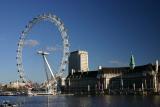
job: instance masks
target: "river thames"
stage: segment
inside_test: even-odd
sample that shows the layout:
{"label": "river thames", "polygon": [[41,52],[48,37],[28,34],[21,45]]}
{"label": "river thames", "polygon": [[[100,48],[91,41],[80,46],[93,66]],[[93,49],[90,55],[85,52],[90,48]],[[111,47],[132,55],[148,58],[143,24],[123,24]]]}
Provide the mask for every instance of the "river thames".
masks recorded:
{"label": "river thames", "polygon": [[106,95],[108,96],[29,96],[0,96],[0,102],[5,101],[3,100],[8,100],[11,102],[15,102],[20,104],[21,106],[22,107],[160,107],[160,96],[110,96]]}

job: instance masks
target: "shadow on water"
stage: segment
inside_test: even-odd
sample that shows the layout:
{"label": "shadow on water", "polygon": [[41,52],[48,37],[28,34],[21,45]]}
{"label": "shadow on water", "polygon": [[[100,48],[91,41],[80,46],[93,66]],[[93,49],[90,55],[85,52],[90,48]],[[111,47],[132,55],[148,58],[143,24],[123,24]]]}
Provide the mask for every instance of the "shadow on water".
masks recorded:
{"label": "shadow on water", "polygon": [[20,106],[18,107],[160,107],[160,96],[30,96],[32,97],[26,96],[0,96],[0,102],[2,102],[4,100],[8,100],[11,102],[15,102],[19,104]]}

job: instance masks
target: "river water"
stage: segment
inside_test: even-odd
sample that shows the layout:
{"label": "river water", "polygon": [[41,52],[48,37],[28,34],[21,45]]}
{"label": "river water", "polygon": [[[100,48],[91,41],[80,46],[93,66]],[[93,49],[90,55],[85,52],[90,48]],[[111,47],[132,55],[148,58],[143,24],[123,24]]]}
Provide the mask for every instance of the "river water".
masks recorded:
{"label": "river water", "polygon": [[8,100],[11,102],[15,102],[21,104],[21,107],[160,107],[160,96],[110,96],[106,95],[108,96],[29,96],[0,96],[0,102],[2,102],[4,100]]}

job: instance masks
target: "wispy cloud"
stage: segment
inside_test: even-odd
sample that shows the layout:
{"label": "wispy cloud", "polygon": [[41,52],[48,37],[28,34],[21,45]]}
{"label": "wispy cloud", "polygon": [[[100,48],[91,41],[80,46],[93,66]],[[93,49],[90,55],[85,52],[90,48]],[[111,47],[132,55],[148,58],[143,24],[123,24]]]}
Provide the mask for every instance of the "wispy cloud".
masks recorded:
{"label": "wispy cloud", "polygon": [[26,40],[24,44],[26,45],[24,46],[34,47],[40,44],[39,43],[37,40],[28,39],[30,40]]}
{"label": "wispy cloud", "polygon": [[115,66],[128,66],[128,64],[117,60],[112,60],[110,61],[109,62],[109,63]]}
{"label": "wispy cloud", "polygon": [[46,49],[49,53],[50,52],[61,51],[62,50],[62,46],[56,45],[58,46],[47,46]]}

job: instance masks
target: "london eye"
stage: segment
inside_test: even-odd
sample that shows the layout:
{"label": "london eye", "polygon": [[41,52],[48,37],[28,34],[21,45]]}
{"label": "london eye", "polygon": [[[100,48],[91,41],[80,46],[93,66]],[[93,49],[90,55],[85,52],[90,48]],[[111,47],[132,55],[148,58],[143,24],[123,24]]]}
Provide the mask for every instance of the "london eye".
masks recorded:
{"label": "london eye", "polygon": [[42,50],[39,50],[37,53],[43,56],[44,62],[48,68],[50,72],[50,77],[52,78],[48,79],[48,74],[46,75],[47,77],[47,81],[52,80],[53,85],[54,83],[54,87],[58,87],[58,80],[57,79],[62,77],[65,72],[66,67],[68,63],[69,49],[69,44],[67,30],[64,25],[60,18],[55,15],[48,13],[50,14],[43,14],[38,16],[34,18],[26,25],[25,29],[21,32],[18,44],[16,60],[17,60],[17,67],[19,76],[21,81],[24,83],[28,84],[28,81],[26,77],[24,67],[22,58],[23,54],[23,50],[27,36],[28,36],[28,34],[34,26],[41,22],[45,21],[49,22],[54,25],[55,25],[56,29],[57,27],[60,34],[62,45],[62,57],[60,59],[60,63],[57,68],[56,72],[53,71],[46,57],[49,53],[46,52]]}

